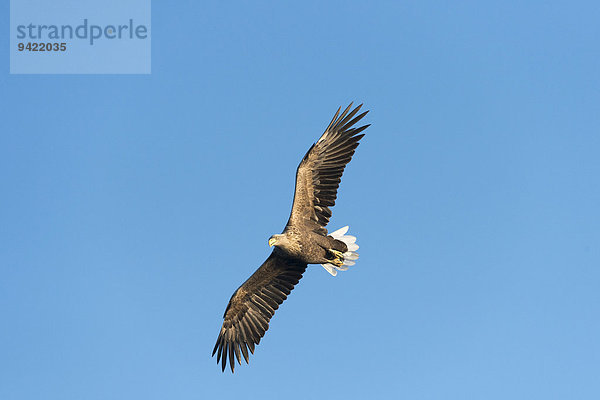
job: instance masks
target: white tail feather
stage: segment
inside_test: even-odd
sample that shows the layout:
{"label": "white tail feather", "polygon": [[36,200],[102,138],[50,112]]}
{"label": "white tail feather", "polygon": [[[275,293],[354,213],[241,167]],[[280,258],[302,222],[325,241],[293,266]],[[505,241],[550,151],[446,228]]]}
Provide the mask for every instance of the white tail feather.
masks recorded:
{"label": "white tail feather", "polygon": [[345,235],[349,229],[349,225],[330,233],[330,236],[345,243],[348,248],[347,252],[343,253],[344,261],[343,265],[339,267],[329,263],[325,264],[321,264],[332,276],[336,276],[338,271],[343,271],[347,270],[349,266],[355,265],[355,261],[360,257],[356,251],[359,247],[356,243],[356,237],[349,235]]}

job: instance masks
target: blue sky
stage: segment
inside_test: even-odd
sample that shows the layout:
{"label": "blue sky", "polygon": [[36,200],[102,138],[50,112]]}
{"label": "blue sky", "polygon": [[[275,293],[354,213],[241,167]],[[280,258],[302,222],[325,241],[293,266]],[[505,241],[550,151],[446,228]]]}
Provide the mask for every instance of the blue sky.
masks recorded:
{"label": "blue sky", "polygon": [[[600,172],[600,7],[597,2],[453,2],[300,2],[187,2],[175,5],[154,2],[152,10],[152,75],[9,75],[8,38],[0,42],[5,59],[1,80],[0,175],[3,190],[0,200],[0,399],[175,399],[240,398],[334,399],[393,398],[422,399],[600,399],[600,190],[598,179]],[[361,259],[352,270],[333,278],[320,267],[311,268],[277,313],[249,365],[224,375],[210,356],[230,294],[268,257],[267,237],[282,230],[291,206],[295,169],[302,155],[324,130],[337,106],[364,101],[371,127],[345,173],[330,227],[350,226],[359,239]],[[8,22],[8,1],[0,9],[4,22]]]}

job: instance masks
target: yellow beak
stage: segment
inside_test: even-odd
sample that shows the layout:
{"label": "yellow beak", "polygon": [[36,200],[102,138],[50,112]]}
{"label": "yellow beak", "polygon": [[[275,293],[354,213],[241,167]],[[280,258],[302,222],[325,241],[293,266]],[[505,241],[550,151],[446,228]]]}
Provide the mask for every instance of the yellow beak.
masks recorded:
{"label": "yellow beak", "polygon": [[268,242],[269,246],[271,247],[275,245],[275,240],[274,238],[270,238]]}

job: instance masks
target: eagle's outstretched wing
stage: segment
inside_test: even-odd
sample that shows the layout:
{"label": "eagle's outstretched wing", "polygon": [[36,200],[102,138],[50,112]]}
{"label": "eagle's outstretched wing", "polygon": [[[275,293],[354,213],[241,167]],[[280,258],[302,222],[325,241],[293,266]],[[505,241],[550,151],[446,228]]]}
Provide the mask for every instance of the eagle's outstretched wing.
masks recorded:
{"label": "eagle's outstretched wing", "polygon": [[270,320],[279,306],[287,297],[302,277],[307,265],[296,260],[287,258],[280,254],[276,248],[258,270],[239,287],[231,298],[224,314],[224,321],[215,346],[212,353],[213,357],[217,352],[217,364],[221,359],[223,372],[226,367],[228,356],[231,370],[233,373],[235,365],[235,357],[241,365],[241,354],[247,363],[249,359],[248,350],[252,353],[268,329]]}
{"label": "eagle's outstretched wing", "polygon": [[337,192],[345,166],[349,163],[354,153],[359,141],[365,135],[360,133],[370,125],[366,125],[356,128],[352,127],[369,112],[367,111],[362,113],[355,117],[362,105],[360,105],[349,113],[352,103],[339,115],[341,108],[337,111],[329,125],[321,137],[308,151],[297,168],[295,192],[292,209],[287,226],[307,226],[316,231],[326,233],[325,227],[328,223],[332,214],[330,209],[335,203]]}

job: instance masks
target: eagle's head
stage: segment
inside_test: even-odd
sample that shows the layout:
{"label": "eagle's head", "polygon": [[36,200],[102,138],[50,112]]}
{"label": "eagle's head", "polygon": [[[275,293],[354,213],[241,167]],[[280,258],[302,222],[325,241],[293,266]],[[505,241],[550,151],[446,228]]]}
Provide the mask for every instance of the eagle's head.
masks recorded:
{"label": "eagle's head", "polygon": [[280,245],[278,244],[283,244],[283,234],[274,234],[269,238],[268,243],[270,247]]}

